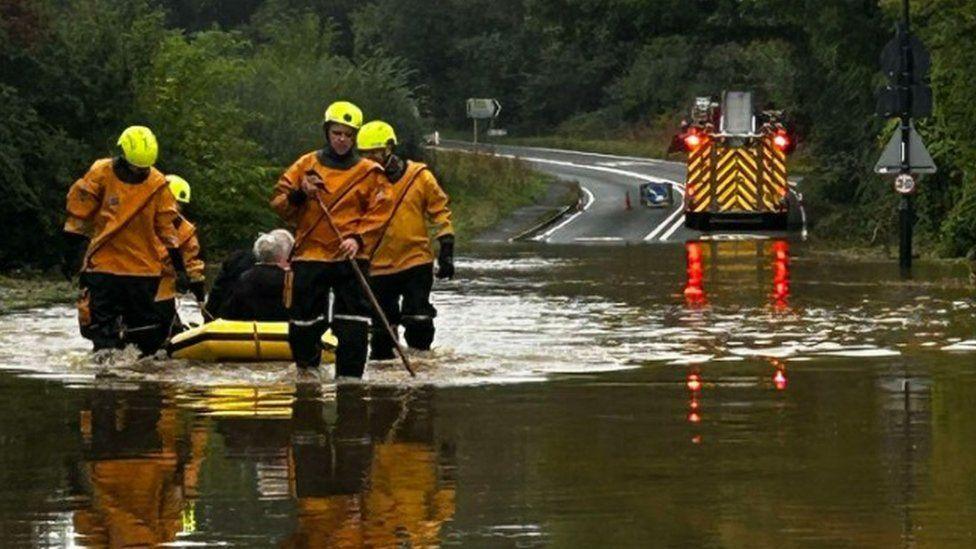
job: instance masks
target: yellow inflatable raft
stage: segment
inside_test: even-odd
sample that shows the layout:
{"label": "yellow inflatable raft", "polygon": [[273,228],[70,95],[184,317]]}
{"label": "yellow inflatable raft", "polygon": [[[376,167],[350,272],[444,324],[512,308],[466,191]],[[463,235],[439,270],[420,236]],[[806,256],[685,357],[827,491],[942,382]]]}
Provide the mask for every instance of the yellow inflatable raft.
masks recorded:
{"label": "yellow inflatable raft", "polygon": [[[288,343],[288,327],[286,322],[270,322],[238,321],[218,319],[186,331],[172,338],[168,348],[171,356],[175,358],[205,361],[240,362],[281,361],[291,361],[292,357]],[[334,351],[338,340],[328,331],[322,337],[323,349],[323,362],[334,363]]]}

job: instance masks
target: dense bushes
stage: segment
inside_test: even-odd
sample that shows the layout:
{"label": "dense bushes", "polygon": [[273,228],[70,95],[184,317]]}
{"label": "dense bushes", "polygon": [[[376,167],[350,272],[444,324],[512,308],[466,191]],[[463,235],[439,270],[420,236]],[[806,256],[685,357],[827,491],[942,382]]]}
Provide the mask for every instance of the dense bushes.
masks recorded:
{"label": "dense bushes", "polygon": [[[362,58],[355,62],[334,52],[335,29],[331,23],[304,11],[256,13],[253,27],[235,30],[212,29],[192,34],[164,27],[165,13],[142,0],[119,4],[105,0],[32,2],[12,0],[2,5],[0,31],[0,112],[0,219],[8,229],[0,248],[0,267],[52,264],[59,256],[59,235],[66,189],[94,159],[114,154],[114,139],[124,126],[141,122],[153,128],[162,146],[158,168],[185,176],[195,188],[191,215],[204,228],[205,246],[218,251],[250,241],[256,232],[277,223],[267,205],[270,190],[282,169],[300,154],[321,146],[321,115],[326,104],[341,97],[359,103],[368,118],[383,118],[395,124],[406,151],[416,151],[422,128],[405,67],[395,58]],[[50,244],[39,249],[38,239]]]}

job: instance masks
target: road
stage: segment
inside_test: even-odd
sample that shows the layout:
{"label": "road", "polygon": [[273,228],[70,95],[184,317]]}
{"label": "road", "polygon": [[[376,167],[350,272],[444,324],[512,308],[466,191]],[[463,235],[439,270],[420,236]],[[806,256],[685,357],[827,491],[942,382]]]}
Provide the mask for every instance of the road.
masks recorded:
{"label": "road", "polygon": [[[802,209],[795,192],[791,192],[791,218],[797,219],[790,225],[800,227],[799,232],[788,233],[763,231],[727,230],[704,233],[684,227],[683,205],[685,166],[682,162],[534,147],[521,147],[491,144],[478,146],[478,151],[522,159],[540,171],[563,179],[576,180],[580,185],[585,198],[580,211],[571,213],[533,236],[533,240],[550,243],[663,243],[702,239],[734,239],[801,236],[805,232]],[[639,201],[639,186],[647,181],[671,184],[675,204],[669,208],[652,208],[642,206]],[[440,147],[461,150],[473,150],[475,145],[468,142],[444,140]]]}

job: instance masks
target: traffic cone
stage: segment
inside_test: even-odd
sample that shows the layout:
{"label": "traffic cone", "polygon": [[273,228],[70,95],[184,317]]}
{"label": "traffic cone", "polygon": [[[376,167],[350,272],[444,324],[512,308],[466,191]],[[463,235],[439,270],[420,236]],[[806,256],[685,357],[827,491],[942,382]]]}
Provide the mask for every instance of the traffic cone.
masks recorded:
{"label": "traffic cone", "polygon": [[625,194],[625,208],[626,210],[630,210],[632,209],[631,200],[629,192],[629,190],[627,190]]}

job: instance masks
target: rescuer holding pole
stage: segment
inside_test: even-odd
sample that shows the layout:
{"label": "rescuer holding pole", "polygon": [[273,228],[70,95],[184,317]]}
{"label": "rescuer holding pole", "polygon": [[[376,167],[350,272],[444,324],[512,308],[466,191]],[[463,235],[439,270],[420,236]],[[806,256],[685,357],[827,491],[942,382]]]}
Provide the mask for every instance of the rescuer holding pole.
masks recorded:
{"label": "rescuer holding pole", "polygon": [[364,271],[369,266],[363,245],[363,234],[373,230],[367,217],[382,183],[382,169],[375,162],[361,158],[355,152],[355,135],[362,124],[362,111],[347,101],[337,101],[326,108],[323,125],[327,141],[322,149],[303,155],[284,172],[274,189],[270,205],[285,221],[294,225],[296,229],[290,276],[286,281],[285,304],[289,313],[289,344],[297,366],[302,369],[317,368],[321,360],[320,338],[329,326],[329,291],[334,292],[335,300],[331,325],[338,342],[336,353],[336,375],[361,377],[365,367],[371,315],[364,288],[358,280],[352,260]]}
{"label": "rescuer holding pole", "polygon": [[[429,350],[434,337],[434,318],[437,312],[430,300],[434,274],[433,265],[434,260],[428,228],[433,226],[435,238],[439,241],[437,278],[451,278],[454,274],[453,252],[454,234],[447,196],[428,167],[423,163],[402,159],[394,153],[397,140],[393,127],[383,121],[372,121],[362,127],[357,138],[357,145],[362,154],[383,166],[387,181],[384,199],[371,215],[381,221],[378,231],[369,234],[367,241],[370,254],[370,284],[384,313],[393,325],[395,334],[397,324],[403,324],[406,341],[411,348]],[[373,323],[370,359],[393,359],[394,341],[378,320]]]}

